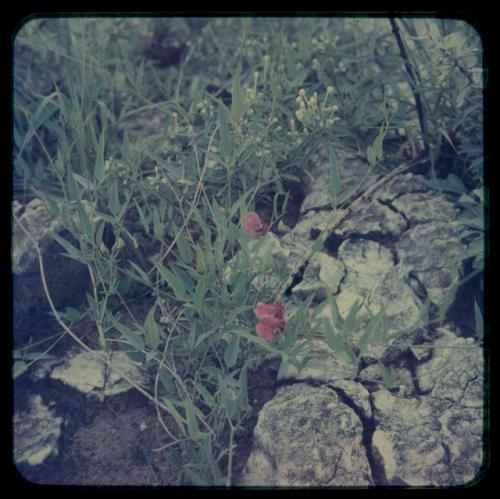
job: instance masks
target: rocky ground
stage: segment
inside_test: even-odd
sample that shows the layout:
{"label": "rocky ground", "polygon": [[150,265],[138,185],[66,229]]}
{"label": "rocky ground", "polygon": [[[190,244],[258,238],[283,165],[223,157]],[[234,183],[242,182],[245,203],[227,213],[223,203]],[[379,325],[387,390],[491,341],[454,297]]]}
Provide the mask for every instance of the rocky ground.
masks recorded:
{"label": "rocky ground", "polygon": [[[332,292],[341,316],[345,318],[356,300],[363,300],[375,314],[383,305],[387,316],[388,343],[369,346],[356,365],[332,351],[318,333],[313,344],[314,359],[300,374],[288,368],[277,377],[277,363],[269,358],[256,371],[266,369],[266,386],[258,386],[259,374],[250,379],[255,413],[249,424],[255,424],[238,446],[237,484],[243,486],[359,486],[384,485],[435,486],[464,485],[477,477],[484,459],[484,382],[483,350],[468,323],[448,315],[444,321],[418,327],[425,309],[433,318],[450,297],[464,273],[463,267],[449,264],[467,250],[454,196],[430,190],[422,175],[407,170],[383,184],[331,231],[323,247],[308,260],[290,291],[287,308],[291,311],[293,297],[306,298],[314,294],[312,310]],[[175,458],[166,451],[152,451],[163,443],[154,407],[117,375],[104,381],[104,365],[76,349],[36,364],[36,368],[20,376],[15,385],[14,459],[23,476],[38,483],[167,485],[174,484],[178,473]],[[291,268],[329,223],[328,168],[319,167],[301,205],[299,221],[285,237],[269,233],[264,248]],[[37,293],[36,260],[28,241],[14,232],[15,317],[29,316],[19,303],[40,303],[34,299],[20,301],[15,297]],[[365,173],[367,165],[339,149],[343,185],[348,189]],[[36,231],[43,240],[51,223],[35,200],[22,209],[25,222],[41,225]],[[115,351],[113,359],[140,385],[149,382],[129,358]],[[474,280],[459,295],[466,307],[480,293]],[[24,339],[37,332],[25,321],[19,321],[16,340]],[[370,315],[362,308],[354,335],[360,339]],[[68,277],[71,284],[81,270],[76,266]],[[64,281],[58,281],[60,299],[64,302]],[[75,295],[82,297],[85,282]],[[327,307],[317,313],[329,316]]]}

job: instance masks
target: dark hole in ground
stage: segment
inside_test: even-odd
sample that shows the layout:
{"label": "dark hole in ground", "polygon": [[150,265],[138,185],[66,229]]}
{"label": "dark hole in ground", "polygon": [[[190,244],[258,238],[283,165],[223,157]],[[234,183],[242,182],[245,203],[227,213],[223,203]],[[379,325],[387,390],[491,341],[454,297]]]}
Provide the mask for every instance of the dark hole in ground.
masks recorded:
{"label": "dark hole in ground", "polygon": [[285,209],[282,219],[283,223],[291,229],[298,223],[300,216],[300,211],[302,203],[305,197],[305,188],[302,183],[290,182],[284,184],[285,194],[278,194],[273,190],[266,187],[262,189],[257,193],[255,202],[256,210],[264,221],[267,222],[271,219],[273,210],[273,199],[277,196],[277,211],[279,215]]}
{"label": "dark hole in ground", "polygon": [[[477,336],[475,322],[474,300],[476,301],[482,315],[484,316],[484,272],[483,270],[469,280],[463,283],[458,289],[454,300],[447,312],[446,317],[457,325],[463,337],[472,337]],[[465,261],[463,274],[465,277],[473,271],[473,257]]]}
{"label": "dark hole in ground", "polygon": [[327,251],[327,253],[336,258],[338,258],[338,250],[340,246],[345,239],[344,237],[340,236],[333,231],[326,239],[324,243],[324,247]]}

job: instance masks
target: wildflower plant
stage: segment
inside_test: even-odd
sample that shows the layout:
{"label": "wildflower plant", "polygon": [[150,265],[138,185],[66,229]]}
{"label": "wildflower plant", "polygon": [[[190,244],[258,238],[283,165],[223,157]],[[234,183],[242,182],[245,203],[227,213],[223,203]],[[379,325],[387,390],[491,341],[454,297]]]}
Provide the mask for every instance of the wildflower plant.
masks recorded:
{"label": "wildflower plant", "polygon": [[[371,314],[369,326],[357,344],[352,336],[362,304],[357,303],[345,319],[338,316],[332,296],[322,306],[332,309],[332,323],[310,317],[313,296],[303,301],[285,296],[294,276],[313,253],[321,250],[329,232],[348,212],[354,193],[358,204],[372,187],[371,175],[383,158],[390,167],[402,158],[395,153],[392,158],[385,147],[388,131],[403,126],[415,107],[413,97],[398,90],[409,79],[388,40],[390,26],[375,25],[366,45],[366,33],[351,19],[196,18],[146,19],[36,19],[24,25],[16,35],[16,54],[29,50],[35,65],[27,64],[17,55],[14,71],[14,193],[22,199],[39,198],[65,231],[52,233],[65,256],[86,266],[92,283],[81,310],[56,310],[44,277],[43,255],[39,252],[40,268],[51,310],[65,334],[105,362],[110,349],[120,348],[141,362],[153,381],[153,387],[133,386],[156,405],[159,421],[169,438],[167,459],[181,463],[173,483],[232,485],[236,440],[252,410],[248,395],[248,378],[258,352],[265,351],[281,360],[280,372],[290,364],[299,369],[308,364],[308,347],[318,329],[335,352],[342,352],[355,364],[374,342],[386,342],[383,311]],[[309,167],[320,152],[330,165],[331,221],[295,266],[280,273],[271,253],[256,263],[255,254],[282,228],[290,188],[310,176]],[[432,81],[442,81],[430,71],[421,77],[429,85],[436,114],[427,112],[428,130],[453,128],[454,134],[476,130],[477,79],[458,85],[452,102],[443,87],[436,95]],[[447,77],[463,70],[475,75],[475,62],[464,57],[474,45],[469,36],[461,46],[453,38],[418,49],[421,40],[415,37],[415,53],[457,62],[446,65]],[[353,191],[343,192],[334,149],[339,141],[366,157],[370,168]],[[163,21],[171,43],[184,36],[183,54],[177,65],[148,58],[143,50],[155,24]],[[462,163],[476,181],[483,161],[475,132],[458,147]],[[84,343],[76,329],[84,317],[96,325],[96,335]],[[276,286],[251,284],[272,272],[278,281]],[[27,357],[17,352],[17,375],[26,371]],[[132,306],[142,299],[148,308],[138,315]],[[444,105],[446,123],[439,125],[436,119]],[[257,210],[257,204],[268,206],[267,212]],[[26,231],[16,214],[13,221]],[[399,169],[385,171],[388,178]]]}

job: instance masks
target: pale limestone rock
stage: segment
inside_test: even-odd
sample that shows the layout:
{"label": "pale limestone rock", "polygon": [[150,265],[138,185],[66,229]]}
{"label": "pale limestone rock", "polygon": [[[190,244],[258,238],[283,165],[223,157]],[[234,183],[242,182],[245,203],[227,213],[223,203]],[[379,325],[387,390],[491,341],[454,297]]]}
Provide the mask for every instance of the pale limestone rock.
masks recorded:
{"label": "pale limestone rock", "polygon": [[362,441],[362,424],[358,417],[348,406],[341,402],[338,396],[332,389],[325,387],[316,388],[301,384],[281,388],[274,399],[270,401],[262,408],[254,433],[254,444],[252,452],[244,470],[240,485],[253,486],[366,486],[372,484],[371,471]]}
{"label": "pale limestone rock", "polygon": [[[63,365],[55,367],[50,374],[51,379],[59,380],[71,387],[87,395],[94,394],[101,398],[125,392],[132,389],[132,385],[122,377],[121,373],[132,379],[136,383],[140,385],[144,385],[146,381],[145,376],[141,370],[139,364],[133,362],[125,352],[121,351],[114,351],[110,352],[110,360],[111,364],[108,368],[108,379],[105,381],[105,364],[92,353],[87,351],[83,351],[69,357]],[[104,355],[103,351],[99,351],[100,355]]]}
{"label": "pale limestone rock", "polygon": [[29,400],[29,410],[26,412],[16,412],[13,419],[14,439],[14,459],[17,464],[25,463],[32,466],[39,465],[46,461],[49,457],[58,455],[58,441],[61,434],[61,427],[63,423],[63,418],[55,416],[55,411],[43,403],[41,395],[32,395]]}

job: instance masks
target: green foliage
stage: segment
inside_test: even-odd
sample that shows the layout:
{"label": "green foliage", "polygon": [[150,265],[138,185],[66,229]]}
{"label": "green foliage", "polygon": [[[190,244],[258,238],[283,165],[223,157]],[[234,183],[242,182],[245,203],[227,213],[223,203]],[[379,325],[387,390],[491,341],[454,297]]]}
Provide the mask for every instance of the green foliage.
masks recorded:
{"label": "green foliage", "polygon": [[[443,141],[457,151],[455,160],[465,173],[452,181],[456,193],[465,188],[464,181],[482,182],[480,46],[476,34],[457,21],[403,20],[402,29],[425,99],[426,135],[417,127],[414,97],[387,20],[271,18],[229,18],[123,19],[58,18],[32,20],[16,35],[14,74],[14,195],[40,198],[68,235],[52,234],[65,255],[88,266],[94,284],[85,310],[65,310],[60,317],[74,324],[87,313],[96,323],[102,348],[113,342],[140,360],[156,380],[155,399],[173,420],[169,436],[182,459],[183,480],[196,484],[230,484],[234,433],[240,430],[251,409],[247,400],[249,363],[258,349],[281,357],[281,370],[290,364],[303,369],[314,329],[308,313],[313,299],[297,301],[279,342],[270,343],[255,334],[255,304],[269,300],[271,289],[252,287],[252,281],[273,268],[272,254],[256,265],[251,254],[259,250],[240,226],[242,215],[255,209],[256,200],[273,206],[273,221],[280,218],[279,196],[288,200],[290,185],[305,178],[311,158],[319,151],[327,156],[331,173],[329,189],[333,209],[344,201],[335,144],[342,143],[366,158],[371,167],[402,162],[401,151],[389,148],[390,132],[405,127],[408,141],[419,136],[432,146],[432,162],[437,163]],[[355,363],[374,344],[387,341],[383,308],[371,317],[359,340],[353,338],[364,303],[355,303],[343,320],[331,295],[326,302],[333,318],[319,323],[331,348]],[[461,191],[467,225],[472,232],[470,249],[480,269],[479,201]],[[183,47],[179,62],[162,61],[151,54],[152,42],[162,32],[164,46]],[[133,296],[150,297],[150,305],[143,317],[137,317],[125,306]],[[20,353],[15,359],[14,376],[21,376],[32,361]],[[324,238],[322,234],[313,249],[319,251]],[[476,310],[478,332],[483,320]],[[450,190],[437,179],[436,188]],[[392,372],[386,371],[385,378],[392,384]],[[111,233],[115,243],[106,246]]]}

